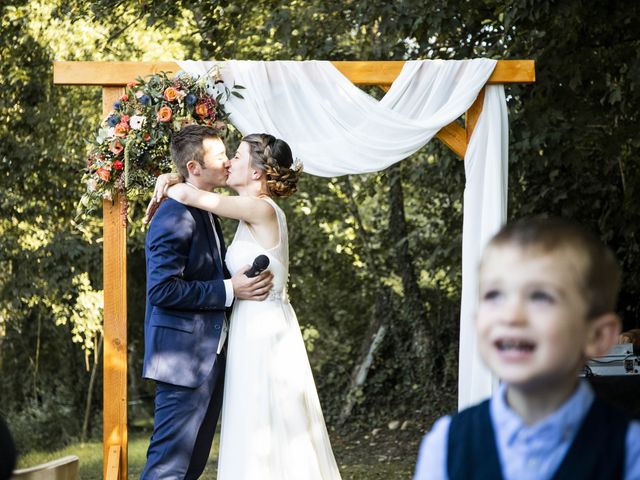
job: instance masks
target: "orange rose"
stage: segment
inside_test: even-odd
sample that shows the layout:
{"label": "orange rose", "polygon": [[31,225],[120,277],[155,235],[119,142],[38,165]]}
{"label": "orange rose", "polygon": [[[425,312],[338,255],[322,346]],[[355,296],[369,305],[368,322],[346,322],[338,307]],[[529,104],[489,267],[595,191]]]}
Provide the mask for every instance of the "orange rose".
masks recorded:
{"label": "orange rose", "polygon": [[113,154],[117,155],[121,153],[123,149],[124,148],[119,140],[115,140],[117,141],[112,145],[109,148],[109,149]]}
{"label": "orange rose", "polygon": [[143,140],[145,141],[149,141],[151,138],[150,134],[147,131],[143,136]]}
{"label": "orange rose", "polygon": [[99,177],[104,181],[109,181],[110,177],[110,171],[107,169],[103,168],[99,168],[96,172]]}
{"label": "orange rose", "polygon": [[198,116],[203,117],[207,116],[208,114],[208,109],[206,104],[204,103],[198,103],[195,108],[195,112]]}
{"label": "orange rose", "polygon": [[160,122],[168,122],[171,120],[172,116],[172,111],[170,107],[166,106],[163,106],[157,113],[157,120]]}
{"label": "orange rose", "polygon": [[164,96],[165,100],[170,101],[168,102],[174,101],[179,97],[179,93],[177,89],[174,87],[168,87],[164,92]]}
{"label": "orange rose", "polygon": [[114,127],[114,135],[117,137],[126,137],[127,135],[127,131],[129,130],[129,126],[128,125],[123,123],[120,123]]}

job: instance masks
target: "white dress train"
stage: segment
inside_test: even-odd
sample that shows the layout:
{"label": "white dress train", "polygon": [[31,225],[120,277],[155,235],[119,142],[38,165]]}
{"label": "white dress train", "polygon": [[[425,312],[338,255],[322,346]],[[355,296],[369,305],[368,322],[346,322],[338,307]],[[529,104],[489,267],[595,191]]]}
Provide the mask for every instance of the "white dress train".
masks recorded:
{"label": "white dress train", "polygon": [[273,274],[273,288],[268,299],[263,302],[236,300],[230,320],[227,363],[226,367],[218,473],[218,480],[326,480],[341,479],[332,450],[298,321],[287,297],[288,263],[288,237],[285,213],[270,199],[266,199],[276,211],[281,241],[274,247],[268,250],[259,245],[247,224],[241,221],[226,254],[226,263],[232,275],[262,253],[270,258],[269,268]]}

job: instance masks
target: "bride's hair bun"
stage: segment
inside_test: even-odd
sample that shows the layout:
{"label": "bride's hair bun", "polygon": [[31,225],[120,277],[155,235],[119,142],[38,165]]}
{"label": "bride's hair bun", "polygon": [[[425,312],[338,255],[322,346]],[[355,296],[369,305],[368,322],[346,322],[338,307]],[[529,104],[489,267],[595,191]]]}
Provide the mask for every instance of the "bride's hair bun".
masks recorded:
{"label": "bride's hair bun", "polygon": [[247,143],[250,148],[251,160],[254,167],[264,171],[266,175],[267,188],[270,195],[282,197],[287,197],[293,194],[297,189],[297,183],[302,173],[302,163],[294,161],[291,149],[285,141],[268,134],[249,134],[241,140]]}

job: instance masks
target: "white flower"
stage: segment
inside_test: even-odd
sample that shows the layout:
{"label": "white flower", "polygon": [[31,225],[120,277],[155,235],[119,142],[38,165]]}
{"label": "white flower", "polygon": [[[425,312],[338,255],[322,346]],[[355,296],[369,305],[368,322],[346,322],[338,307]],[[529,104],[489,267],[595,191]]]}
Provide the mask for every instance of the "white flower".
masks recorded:
{"label": "white flower", "polygon": [[139,99],[144,95],[144,91],[142,90],[138,90],[135,92],[135,96],[138,100]]}
{"label": "white flower", "polygon": [[90,178],[87,182],[87,188],[89,192],[94,192],[97,188],[97,182],[94,178]]}
{"label": "white flower", "polygon": [[298,158],[295,158],[291,167],[289,167],[293,170],[299,171],[302,172],[303,170],[303,165],[302,161]]}
{"label": "white flower", "polygon": [[96,136],[96,141],[98,144],[102,144],[106,141],[108,137],[113,136],[113,127],[109,128],[100,128]]}
{"label": "white flower", "polygon": [[139,115],[135,115],[131,117],[130,116],[129,123],[130,127],[134,130],[140,130],[144,124],[146,120],[146,117]]}

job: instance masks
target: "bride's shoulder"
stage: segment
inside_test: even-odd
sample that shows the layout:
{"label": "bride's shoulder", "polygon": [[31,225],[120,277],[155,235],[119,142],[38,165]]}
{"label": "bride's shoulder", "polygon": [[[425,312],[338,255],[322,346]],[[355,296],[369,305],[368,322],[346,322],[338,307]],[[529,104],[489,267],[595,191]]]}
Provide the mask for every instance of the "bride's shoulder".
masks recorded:
{"label": "bride's shoulder", "polygon": [[271,197],[266,196],[262,197],[256,197],[261,204],[264,211],[269,217],[276,217],[278,212],[282,212],[281,208],[278,205]]}

